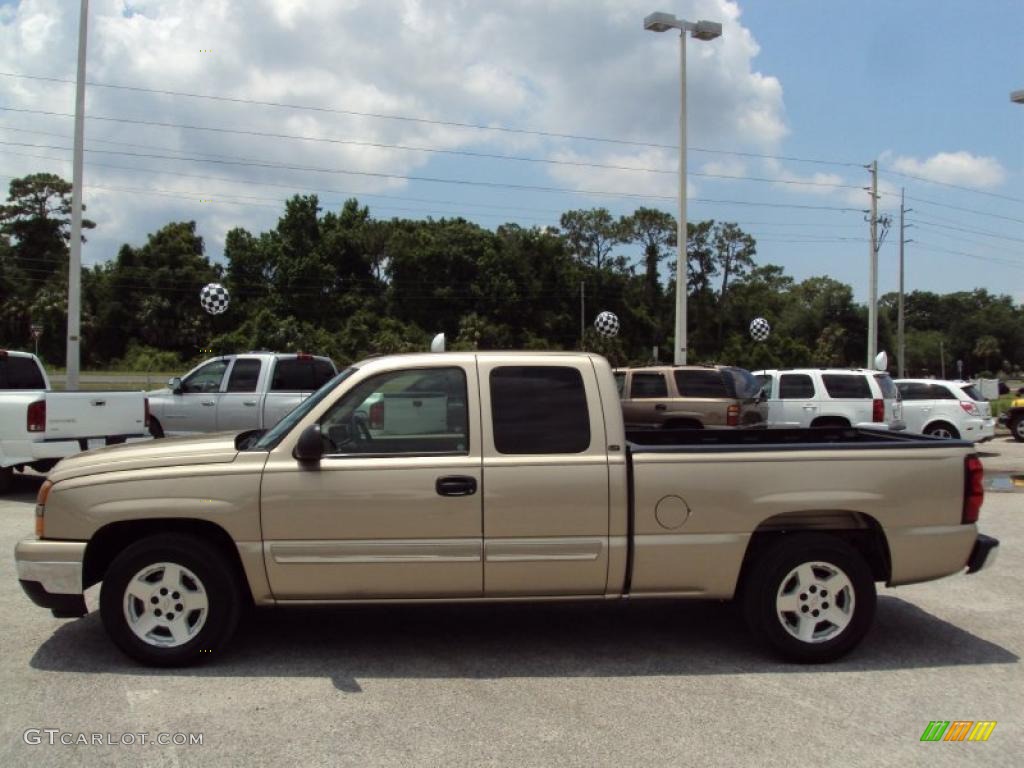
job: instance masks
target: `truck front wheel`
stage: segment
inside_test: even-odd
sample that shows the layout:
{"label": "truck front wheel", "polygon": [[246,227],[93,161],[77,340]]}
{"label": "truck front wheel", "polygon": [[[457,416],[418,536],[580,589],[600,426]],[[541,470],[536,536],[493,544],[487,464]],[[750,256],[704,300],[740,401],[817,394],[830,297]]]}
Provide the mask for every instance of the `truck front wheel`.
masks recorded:
{"label": "truck front wheel", "polygon": [[127,547],[113,560],[104,577],[100,597],[100,612],[107,634],[124,653],[145,664],[155,666],[180,666],[211,657],[224,647],[232,635],[239,619],[241,602],[237,576],[218,549],[201,538],[180,534],[167,534],[143,539]]}
{"label": "truck front wheel", "polygon": [[1024,442],[1024,415],[1016,415],[1010,422],[1009,427],[1011,434],[1017,441]]}
{"label": "truck front wheel", "polygon": [[746,577],[743,597],[745,614],[750,628],[777,653],[790,660],[802,663],[818,663],[832,661],[846,654],[860,642],[871,626],[876,604],[876,591],[871,569],[859,553],[840,539],[829,535],[796,533],[783,535],[759,556]]}

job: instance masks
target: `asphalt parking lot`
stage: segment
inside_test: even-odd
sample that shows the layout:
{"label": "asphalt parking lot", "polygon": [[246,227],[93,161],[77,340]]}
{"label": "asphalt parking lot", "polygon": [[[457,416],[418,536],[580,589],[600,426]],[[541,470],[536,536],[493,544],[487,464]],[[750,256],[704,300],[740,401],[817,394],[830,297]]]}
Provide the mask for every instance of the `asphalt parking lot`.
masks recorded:
{"label": "asphalt parking lot", "polygon": [[[728,604],[649,602],[561,605],[377,607],[259,611],[245,623],[225,656],[188,670],[151,670],[125,659],[106,639],[96,612],[78,620],[57,620],[28,601],[17,582],[11,553],[17,540],[31,533],[36,478],[17,478],[16,493],[0,502],[0,587],[2,726],[0,765],[346,765],[513,765],[520,766],[725,765],[787,766],[1020,765],[1024,742],[1024,578],[1020,524],[1024,509],[1024,444],[1001,437],[982,447],[989,489],[982,513],[982,530],[1002,540],[997,564],[983,573],[881,591],[876,625],[860,648],[839,663],[821,667],[787,666],[763,655]],[[999,723],[986,743],[922,743],[919,739],[930,720],[990,720]],[[118,740],[125,734],[202,734],[202,745],[59,744],[61,733]],[[59,731],[52,746],[43,728]]]}

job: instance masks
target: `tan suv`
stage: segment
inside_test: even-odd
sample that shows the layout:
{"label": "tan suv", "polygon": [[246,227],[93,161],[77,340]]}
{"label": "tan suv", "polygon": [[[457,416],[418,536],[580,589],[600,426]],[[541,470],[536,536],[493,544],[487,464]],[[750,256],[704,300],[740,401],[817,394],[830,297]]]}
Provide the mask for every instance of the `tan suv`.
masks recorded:
{"label": "tan suv", "polygon": [[656,366],[650,367],[615,369],[615,375],[627,429],[694,429],[765,426],[767,418],[767,405],[761,397],[761,385],[746,369],[728,366]]}

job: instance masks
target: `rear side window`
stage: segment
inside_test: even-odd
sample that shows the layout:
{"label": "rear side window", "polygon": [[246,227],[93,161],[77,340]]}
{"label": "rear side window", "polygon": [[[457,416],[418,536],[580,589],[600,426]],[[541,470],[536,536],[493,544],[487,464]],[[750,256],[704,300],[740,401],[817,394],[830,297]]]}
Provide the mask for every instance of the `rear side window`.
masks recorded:
{"label": "rear side window", "polygon": [[779,399],[812,399],[815,395],[814,385],[810,376],[806,374],[784,374],[780,376],[779,391]]}
{"label": "rear side window", "polygon": [[929,385],[916,382],[901,382],[896,386],[903,400],[908,401],[927,400],[932,399],[932,397]]}
{"label": "rear side window", "polygon": [[960,387],[961,391],[968,397],[973,400],[979,402],[988,402],[980,394],[977,390],[974,385],[966,385]]}
{"label": "rear side window", "polygon": [[329,365],[324,361],[318,361],[310,358],[277,359],[274,370],[271,391],[299,391],[310,392],[316,390],[332,377],[329,373]]}
{"label": "rear side window", "polygon": [[667,387],[664,375],[659,373],[634,373],[632,377],[631,388],[631,398],[635,399],[652,398],[663,398],[667,397]]}
{"label": "rear side window", "polygon": [[46,385],[39,367],[32,358],[14,357],[0,357],[0,389],[15,390],[26,390],[45,389]]}
{"label": "rear side window", "polygon": [[956,395],[946,386],[938,384],[934,384],[929,387],[931,399],[940,400],[954,400],[958,399]]}
{"label": "rear side window", "polygon": [[680,396],[684,397],[707,398],[725,398],[731,396],[727,391],[722,374],[716,370],[678,370],[673,373]]}
{"label": "rear side window", "polygon": [[236,359],[229,378],[227,392],[247,393],[256,391],[261,367],[261,361],[257,359]]}
{"label": "rear side window", "polygon": [[864,375],[831,374],[823,374],[822,378],[824,386],[829,396],[834,399],[873,399],[870,387]]}
{"label": "rear side window", "polygon": [[581,453],[589,448],[591,440],[589,415],[582,376],[576,368],[547,366],[505,366],[494,369],[490,375],[490,389],[494,443],[497,451],[503,454],[562,454]]}
{"label": "rear side window", "polygon": [[884,398],[892,399],[898,397],[898,393],[896,385],[888,374],[884,373],[880,374],[876,374],[875,379],[878,384]]}

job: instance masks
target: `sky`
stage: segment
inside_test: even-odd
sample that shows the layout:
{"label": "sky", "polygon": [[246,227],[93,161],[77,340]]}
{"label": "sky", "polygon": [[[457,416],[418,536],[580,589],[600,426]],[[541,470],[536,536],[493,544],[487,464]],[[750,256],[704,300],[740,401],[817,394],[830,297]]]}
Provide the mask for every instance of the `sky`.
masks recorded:
{"label": "sky", "polygon": [[[171,221],[195,220],[211,260],[222,260],[224,236],[236,225],[257,233],[272,228],[290,195],[316,193],[326,211],[355,195],[378,218],[464,217],[481,225],[555,226],[565,210],[603,206],[620,216],[646,205],[677,214],[679,35],[645,32],[642,19],[653,10],[723,23],[721,39],[687,42],[688,220],[734,221],[758,239],[757,263],[779,264],[796,280],[824,274],[850,284],[859,301],[869,295],[868,163],[879,161],[879,211],[894,221],[879,249],[879,294],[897,289],[900,192],[906,191],[906,290],[952,291],[984,288],[1024,303],[1024,105],[1011,104],[1008,92],[1024,87],[1024,3],[863,0],[853,3],[675,0],[91,0],[88,30],[84,194],[88,217],[97,223],[82,251],[84,264],[100,263]],[[74,0],[0,0],[0,186],[27,173],[51,171],[70,180],[79,3]],[[640,253],[624,245],[619,252],[639,262]]]}

